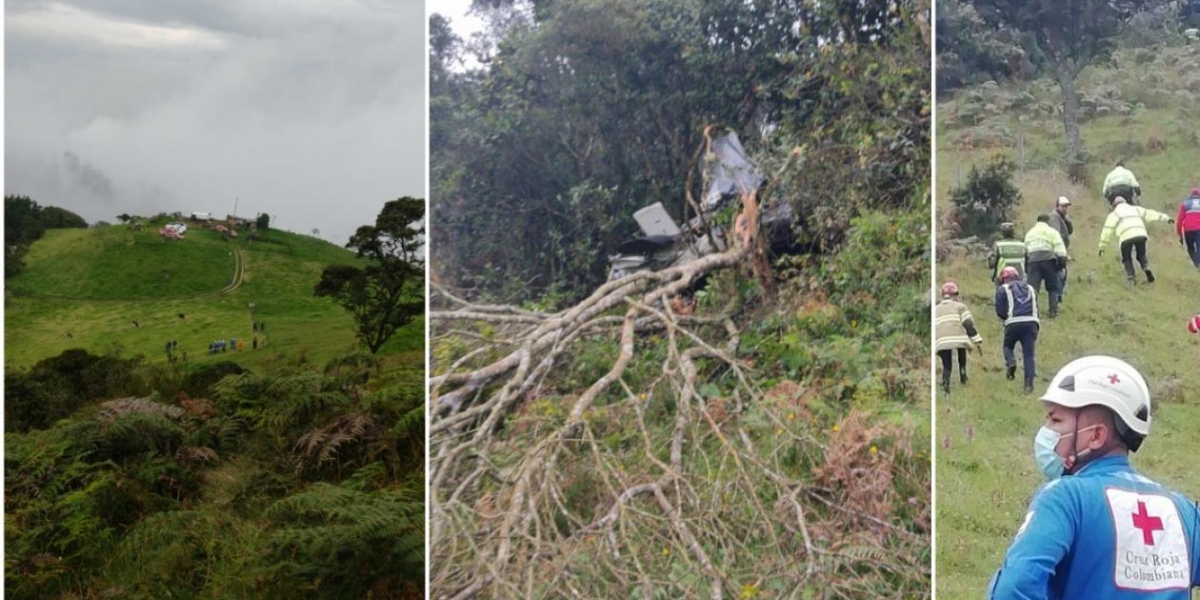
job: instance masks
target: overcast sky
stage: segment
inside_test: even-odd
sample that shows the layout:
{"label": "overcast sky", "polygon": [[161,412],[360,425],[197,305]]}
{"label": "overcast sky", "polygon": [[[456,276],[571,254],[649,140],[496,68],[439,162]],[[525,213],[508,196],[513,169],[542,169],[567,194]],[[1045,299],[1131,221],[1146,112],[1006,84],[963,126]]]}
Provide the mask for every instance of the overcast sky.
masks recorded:
{"label": "overcast sky", "polygon": [[425,197],[425,20],[422,0],[195,0],[183,3],[154,0],[9,0],[5,2],[5,194],[26,194],[42,205],[58,205],[76,212],[89,221],[110,220],[122,212],[147,215],[162,211],[229,213],[250,217],[266,211],[280,227],[304,234],[318,228],[323,238],[343,245],[358,226],[372,222],[385,202],[400,196]]}

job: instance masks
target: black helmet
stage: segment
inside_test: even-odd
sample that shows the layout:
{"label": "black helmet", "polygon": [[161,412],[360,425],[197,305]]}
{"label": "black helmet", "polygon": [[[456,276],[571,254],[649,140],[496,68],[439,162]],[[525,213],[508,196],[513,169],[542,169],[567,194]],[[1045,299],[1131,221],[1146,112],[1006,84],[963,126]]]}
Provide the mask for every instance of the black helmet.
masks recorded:
{"label": "black helmet", "polygon": [[1000,231],[1002,235],[1009,237],[1013,236],[1015,231],[1014,224],[1010,222],[1005,222],[1000,224]]}

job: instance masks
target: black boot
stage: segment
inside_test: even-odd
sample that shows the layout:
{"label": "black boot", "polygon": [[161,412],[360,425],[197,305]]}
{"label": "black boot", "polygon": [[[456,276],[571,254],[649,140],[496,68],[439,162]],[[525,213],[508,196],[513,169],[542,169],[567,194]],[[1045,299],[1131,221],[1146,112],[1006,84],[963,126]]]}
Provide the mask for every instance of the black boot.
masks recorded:
{"label": "black boot", "polygon": [[1007,367],[1006,374],[1006,379],[1011,381],[1015,379],[1016,368],[1015,364]]}
{"label": "black boot", "polygon": [[942,389],[945,394],[950,394],[950,379],[947,377],[942,379]]}
{"label": "black boot", "polygon": [[1152,271],[1148,269],[1147,269],[1145,270],[1144,270],[1147,280],[1148,283],[1152,283],[1155,282],[1155,278]]}
{"label": "black boot", "polygon": [[960,373],[960,382],[962,385],[966,385],[968,381],[968,377],[965,371],[961,372]]}
{"label": "black boot", "polygon": [[1032,383],[1033,382],[1025,382],[1023,391],[1025,392],[1023,393],[1029,394],[1033,392],[1034,387]]}

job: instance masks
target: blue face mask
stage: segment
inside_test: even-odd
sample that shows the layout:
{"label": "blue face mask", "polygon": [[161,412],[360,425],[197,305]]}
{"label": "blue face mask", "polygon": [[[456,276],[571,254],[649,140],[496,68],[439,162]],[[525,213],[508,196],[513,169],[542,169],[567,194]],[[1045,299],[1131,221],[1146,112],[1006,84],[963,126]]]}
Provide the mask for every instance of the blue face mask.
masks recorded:
{"label": "blue face mask", "polygon": [[1055,449],[1061,435],[1044,425],[1038,432],[1034,444],[1034,456],[1040,470],[1048,481],[1052,481],[1062,476],[1065,470],[1062,458],[1056,453]]}
{"label": "blue face mask", "polygon": [[[1080,430],[1061,435],[1046,426],[1042,427],[1035,438],[1034,451],[1035,459],[1044,476],[1048,481],[1052,481],[1064,475],[1066,470],[1063,460],[1054,449],[1062,438],[1071,437],[1079,433],[1097,427],[1093,425]],[[1087,456],[1092,450],[1088,448],[1076,454],[1076,465],[1080,464],[1078,459]]]}

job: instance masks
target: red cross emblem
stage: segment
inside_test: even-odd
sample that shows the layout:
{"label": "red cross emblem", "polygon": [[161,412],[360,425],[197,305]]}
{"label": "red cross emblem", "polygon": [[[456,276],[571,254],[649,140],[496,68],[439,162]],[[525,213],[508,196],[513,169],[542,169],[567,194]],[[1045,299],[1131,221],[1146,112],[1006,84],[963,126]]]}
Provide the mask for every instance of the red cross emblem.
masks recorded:
{"label": "red cross emblem", "polygon": [[1110,384],[1114,384],[1114,385],[1120,382],[1118,375],[1114,373],[1108,377],[1110,381]]}
{"label": "red cross emblem", "polygon": [[1164,530],[1161,518],[1149,516],[1144,501],[1139,500],[1137,503],[1138,507],[1138,512],[1132,514],[1133,522],[1134,527],[1142,530],[1143,538],[1144,545],[1154,545],[1153,532]]}

